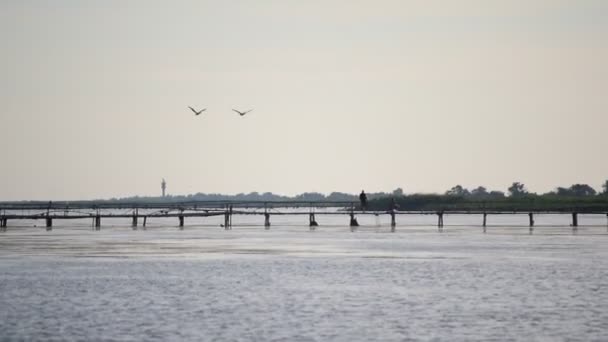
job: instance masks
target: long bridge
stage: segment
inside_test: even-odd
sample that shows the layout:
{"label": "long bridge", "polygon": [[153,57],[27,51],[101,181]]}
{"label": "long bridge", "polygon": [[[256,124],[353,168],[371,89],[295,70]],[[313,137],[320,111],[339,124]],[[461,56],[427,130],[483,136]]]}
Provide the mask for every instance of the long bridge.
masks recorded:
{"label": "long bridge", "polygon": [[535,224],[534,214],[552,214],[571,215],[571,228],[576,231],[579,225],[578,216],[583,214],[606,215],[608,229],[608,207],[604,210],[581,208],[563,208],[551,209],[517,208],[498,209],[478,208],[463,209],[446,207],[416,210],[400,210],[394,205],[385,210],[363,210],[357,202],[345,201],[206,201],[148,203],[96,202],[80,201],[77,202],[0,202],[0,232],[7,232],[8,221],[29,220],[44,220],[47,232],[53,230],[53,222],[57,220],[91,219],[93,230],[100,230],[102,219],[111,218],[130,218],[132,228],[137,229],[141,218],[144,230],[148,220],[159,218],[177,218],[179,228],[183,229],[186,218],[199,217],[224,216],[223,227],[227,230],[233,229],[232,217],[236,215],[257,215],[264,216],[264,228],[270,230],[271,216],[282,215],[307,215],[309,228],[314,231],[319,225],[315,217],[325,215],[344,215],[348,217],[348,224],[353,232],[359,226],[357,215],[389,216],[391,220],[391,231],[395,233],[398,215],[436,215],[438,231],[443,231],[445,214],[471,215],[482,216],[481,225],[486,233],[488,215],[520,214],[528,216],[528,224],[531,233]]}

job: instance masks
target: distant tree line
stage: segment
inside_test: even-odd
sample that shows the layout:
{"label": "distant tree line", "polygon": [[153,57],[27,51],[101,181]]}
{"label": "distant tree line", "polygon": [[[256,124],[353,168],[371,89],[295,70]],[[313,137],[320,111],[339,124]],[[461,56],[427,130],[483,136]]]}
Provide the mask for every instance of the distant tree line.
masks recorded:
{"label": "distant tree line", "polygon": [[[561,187],[557,187],[556,190],[540,195],[529,192],[523,183],[517,182],[513,182],[511,186],[507,188],[509,197],[542,196],[580,197],[597,195],[604,196],[608,195],[608,180],[606,180],[602,186],[603,191],[598,193],[595,189],[587,184],[574,184],[567,188]],[[503,192],[499,191],[488,191],[485,187],[480,186],[469,191],[469,190],[460,185],[456,185],[444,193],[447,195],[454,196],[484,198],[502,198],[508,195]]]}
{"label": "distant tree line", "polygon": [[[114,198],[107,200],[98,200],[106,202],[148,202],[152,203],[169,202],[213,201],[241,201],[270,202],[291,201],[308,202],[323,201],[346,202],[359,202],[358,194],[351,194],[340,192],[333,192],[328,195],[317,192],[307,192],[292,196],[288,196],[280,195],[269,192],[261,193],[257,192],[241,193],[234,195],[200,193],[185,195],[168,195],[164,197],[153,197],[137,196],[121,198]],[[384,197],[403,196],[404,194],[403,189],[399,188],[390,193],[382,192],[368,193],[367,195],[370,200]]]}
{"label": "distant tree line", "polygon": [[469,190],[460,185],[454,186],[442,195],[436,194],[415,194],[372,199],[367,207],[374,210],[385,210],[395,206],[401,210],[444,210],[451,209],[474,210],[519,210],[534,209],[561,210],[565,211],[577,209],[588,210],[608,211],[608,179],[602,186],[603,190],[600,194],[588,184],[574,184],[567,188],[559,187],[554,191],[542,194],[530,193],[522,182],[513,182],[506,193],[499,191],[490,191],[482,186]]}

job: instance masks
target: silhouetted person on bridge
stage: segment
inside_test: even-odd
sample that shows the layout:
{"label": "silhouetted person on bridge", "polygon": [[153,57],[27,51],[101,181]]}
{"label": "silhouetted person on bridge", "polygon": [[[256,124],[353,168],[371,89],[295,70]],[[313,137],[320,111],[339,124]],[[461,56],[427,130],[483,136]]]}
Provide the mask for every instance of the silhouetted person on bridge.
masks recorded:
{"label": "silhouetted person on bridge", "polygon": [[367,196],[364,191],[363,189],[361,193],[359,196],[361,208],[362,210],[366,210],[367,206]]}

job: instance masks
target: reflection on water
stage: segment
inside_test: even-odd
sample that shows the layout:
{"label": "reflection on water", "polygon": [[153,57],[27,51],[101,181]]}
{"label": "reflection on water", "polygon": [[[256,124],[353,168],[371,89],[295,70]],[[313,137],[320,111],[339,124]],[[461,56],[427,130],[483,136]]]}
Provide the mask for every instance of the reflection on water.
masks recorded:
{"label": "reflection on water", "polygon": [[409,340],[603,340],[608,334],[608,277],[608,239],[605,217],[582,217],[578,233],[573,235],[566,216],[537,217],[538,228],[529,236],[526,216],[490,217],[488,231],[484,235],[476,217],[446,217],[445,233],[438,233],[431,223],[419,222],[433,217],[399,218],[397,233],[391,234],[386,222],[371,217],[358,219],[366,226],[351,234],[344,217],[325,218],[315,233],[292,218],[275,218],[269,232],[254,217],[227,232],[210,220],[191,220],[183,231],[176,229],[177,221],[157,221],[144,230],[131,231],[128,220],[105,221],[100,232],[92,232],[88,221],[57,223],[51,233],[39,228],[12,227],[0,236],[0,340],[216,340],[227,341],[276,340],[398,341]]}

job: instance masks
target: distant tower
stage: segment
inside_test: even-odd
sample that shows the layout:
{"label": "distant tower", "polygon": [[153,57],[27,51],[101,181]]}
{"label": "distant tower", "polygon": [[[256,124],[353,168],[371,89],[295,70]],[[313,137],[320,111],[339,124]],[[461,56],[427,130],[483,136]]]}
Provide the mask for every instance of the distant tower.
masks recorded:
{"label": "distant tower", "polygon": [[164,178],[163,177],[161,184],[162,193],[162,197],[165,197],[166,195],[166,182]]}

